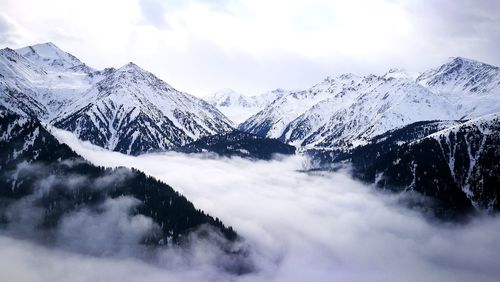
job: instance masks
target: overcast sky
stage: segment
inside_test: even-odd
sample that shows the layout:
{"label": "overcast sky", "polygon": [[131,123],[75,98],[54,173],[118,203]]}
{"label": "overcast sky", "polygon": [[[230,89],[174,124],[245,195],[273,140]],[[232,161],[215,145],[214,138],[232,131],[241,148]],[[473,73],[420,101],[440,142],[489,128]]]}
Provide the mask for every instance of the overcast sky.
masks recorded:
{"label": "overcast sky", "polygon": [[245,94],[258,94],[278,87],[292,89],[309,87],[329,75],[351,72],[362,74],[371,73],[381,74],[391,67],[396,67],[419,71],[438,65],[451,56],[464,56],[500,66],[500,0],[442,0],[424,1],[402,0],[310,0],[306,1],[292,0],[122,0],[99,1],[95,0],[74,1],[56,0],[0,0],[0,46],[18,47],[50,41],[95,68],[118,67],[132,61],[155,74],[178,89],[199,96],[204,96],[221,88],[231,88]]}

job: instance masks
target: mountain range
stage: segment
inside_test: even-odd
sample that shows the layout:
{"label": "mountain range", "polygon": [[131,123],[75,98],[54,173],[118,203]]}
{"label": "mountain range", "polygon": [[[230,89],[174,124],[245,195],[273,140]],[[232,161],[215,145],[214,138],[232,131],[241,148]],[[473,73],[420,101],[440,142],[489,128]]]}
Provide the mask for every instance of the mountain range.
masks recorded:
{"label": "mountain range", "polygon": [[15,50],[7,48],[0,50],[0,106],[22,115],[35,117],[43,121],[73,132],[80,138],[108,149],[134,155],[147,152],[168,150],[191,142],[203,136],[227,132],[232,129],[232,123],[214,107],[204,101],[186,93],[178,91],[151,73],[144,70],[133,63],[129,63],[117,69],[109,68],[102,70],[95,70],[72,55],[63,51],[51,43],[43,43]]}
{"label": "mountain range", "polygon": [[313,168],[328,169],[342,165],[351,166],[353,175],[361,180],[373,183],[382,188],[399,191],[413,191],[429,196],[440,203],[441,214],[477,209],[499,210],[500,183],[498,166],[499,160],[500,71],[498,67],[467,58],[455,57],[436,67],[420,73],[396,69],[391,69],[383,75],[370,75],[343,74],[329,77],[307,89],[290,91],[278,89],[255,96],[246,96],[226,88],[202,100],[177,90],[151,73],[130,62],[122,67],[96,70],[51,43],[43,43],[15,50],[8,48],[0,50],[0,108],[22,117],[41,121],[72,132],[81,139],[108,149],[131,155],[170,150],[186,153],[199,153],[210,152],[224,156],[235,156],[269,160],[276,154],[302,153],[311,156]]}
{"label": "mountain range", "polygon": [[432,120],[462,120],[479,117],[483,115],[500,112],[500,68],[469,59],[455,57],[442,65],[420,74],[412,73],[394,69],[381,76],[373,75],[361,76],[346,74],[328,78],[308,89],[289,93],[278,98],[238,126],[240,130],[267,137],[276,138],[304,149],[317,148],[348,148],[367,143],[370,139],[385,132],[419,121]]}
{"label": "mountain range", "polygon": [[236,127],[241,131],[251,133],[264,138],[275,138],[302,150],[348,148],[367,143],[375,136],[419,121],[432,120],[465,120],[500,111],[500,71],[497,67],[461,57],[452,58],[442,65],[422,73],[414,73],[392,68],[382,76],[346,74],[329,77],[308,89],[297,91],[275,90],[256,96],[245,96],[229,89],[222,90],[203,100],[177,90],[152,74],[131,62],[117,69],[95,70],[51,43],[45,43],[14,50],[7,48],[0,50],[0,85],[1,89],[0,106],[20,114],[35,117],[54,126],[74,132],[79,138],[108,149],[134,155],[149,152],[172,150],[194,142],[205,136],[229,134]]}

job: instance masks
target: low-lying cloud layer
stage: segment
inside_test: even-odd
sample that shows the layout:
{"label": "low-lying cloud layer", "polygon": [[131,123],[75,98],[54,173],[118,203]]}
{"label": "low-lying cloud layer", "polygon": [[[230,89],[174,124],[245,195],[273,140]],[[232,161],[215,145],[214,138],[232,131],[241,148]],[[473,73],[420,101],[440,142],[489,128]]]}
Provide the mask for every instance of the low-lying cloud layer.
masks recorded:
{"label": "low-lying cloud layer", "polygon": [[[2,236],[0,242],[3,254],[0,259],[0,281],[111,281],[197,281],[215,280],[252,281],[496,281],[500,275],[500,217],[478,218],[465,225],[429,223],[418,213],[400,206],[400,196],[383,194],[350,178],[346,173],[309,174],[299,171],[308,163],[302,156],[270,161],[251,161],[240,159],[218,159],[169,153],[133,157],[101,150],[87,143],[79,142],[68,133],[56,131],[59,139],[70,144],[74,150],[97,165],[135,167],[164,181],[182,193],[198,207],[234,227],[252,248],[252,254],[258,272],[238,277],[223,273],[216,266],[182,260],[182,255],[171,254],[163,260],[172,262],[168,268],[131,258],[99,258],[40,247],[27,242]],[[198,249],[206,257],[211,249]],[[86,215],[82,215],[82,222],[93,221]],[[73,222],[68,222],[66,226],[71,229]]]}

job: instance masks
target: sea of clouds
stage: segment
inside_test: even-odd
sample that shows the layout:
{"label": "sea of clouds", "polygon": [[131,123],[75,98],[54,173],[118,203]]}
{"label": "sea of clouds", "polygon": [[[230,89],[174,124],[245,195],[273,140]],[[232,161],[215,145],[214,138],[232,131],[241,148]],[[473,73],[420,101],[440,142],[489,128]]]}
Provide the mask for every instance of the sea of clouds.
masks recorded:
{"label": "sea of clouds", "polygon": [[[206,258],[216,256],[208,245],[194,246],[190,257],[173,250],[160,258],[169,264],[148,261],[132,256],[98,256],[81,252],[44,246],[10,236],[0,236],[0,281],[497,281],[500,276],[500,217],[481,216],[465,224],[455,224],[426,220],[421,213],[406,208],[401,203],[404,196],[384,193],[352,179],[347,172],[317,173],[305,173],[309,161],[301,156],[278,158],[271,161],[254,161],[237,158],[220,158],[204,155],[187,155],[175,153],[151,154],[135,157],[107,151],[77,139],[68,132],[52,129],[59,140],[71,146],[76,152],[96,165],[133,167],[162,180],[187,197],[194,205],[235,228],[249,246],[256,271],[250,274],[236,276],[226,272]],[[73,243],[71,234],[79,225],[91,223],[93,232],[85,231],[82,237],[91,237],[110,226],[120,226],[120,218],[116,218],[113,207],[127,207],[133,204],[126,199],[119,202],[111,202],[106,223],[94,222],[91,214],[83,214],[64,225],[69,231],[67,240]]]}

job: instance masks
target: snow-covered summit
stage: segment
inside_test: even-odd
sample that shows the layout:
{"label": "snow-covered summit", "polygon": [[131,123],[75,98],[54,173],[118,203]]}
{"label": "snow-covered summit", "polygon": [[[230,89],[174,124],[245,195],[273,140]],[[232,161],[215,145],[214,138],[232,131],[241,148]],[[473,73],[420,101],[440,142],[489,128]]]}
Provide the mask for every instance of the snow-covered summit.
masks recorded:
{"label": "snow-covered summit", "polygon": [[454,57],[449,59],[446,63],[438,67],[425,72],[416,79],[418,83],[430,88],[435,92],[447,94],[458,94],[456,93],[467,94],[483,95],[491,94],[500,95],[500,68],[474,60],[461,57]]}
{"label": "snow-covered summit", "polygon": [[81,61],[71,54],[64,51],[51,42],[37,44],[30,46],[25,47],[16,50],[19,54],[38,65],[59,70],[66,70],[75,67],[79,66],[84,65]]}
{"label": "snow-covered summit", "polygon": [[387,79],[403,79],[415,81],[421,74],[417,72],[412,72],[404,69],[392,68],[382,76]]}

